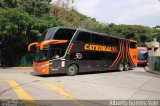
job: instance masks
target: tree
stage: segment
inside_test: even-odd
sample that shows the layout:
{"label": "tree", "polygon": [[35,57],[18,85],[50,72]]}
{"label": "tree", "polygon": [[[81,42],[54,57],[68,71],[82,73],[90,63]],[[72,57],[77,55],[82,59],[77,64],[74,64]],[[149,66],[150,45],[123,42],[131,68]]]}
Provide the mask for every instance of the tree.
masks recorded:
{"label": "tree", "polygon": [[8,8],[18,8],[22,9],[30,14],[30,15],[39,16],[39,17],[43,15],[41,14],[45,14],[49,12],[50,8],[50,4],[51,0],[1,0],[0,3],[0,7],[3,8],[7,9]]}
{"label": "tree", "polygon": [[19,7],[23,9],[23,10],[27,12],[31,15],[41,17],[43,13],[44,14],[49,13],[50,7],[50,1],[52,0],[22,0],[21,5]]}
{"label": "tree", "polygon": [[[1,23],[0,31],[1,29],[0,35],[2,39],[3,48],[2,46],[3,52],[3,58],[6,59],[2,62],[6,64],[4,65],[11,66],[15,65],[19,62],[15,62],[16,58],[17,58],[17,54],[16,53],[20,51],[24,51],[26,49],[27,43],[27,36],[24,36],[24,33],[23,33],[27,28],[28,25],[31,24],[31,17],[25,12],[21,10],[15,9],[8,9],[6,10],[0,9],[0,25]],[[20,12],[17,12],[18,11]]]}
{"label": "tree", "polygon": [[[49,13],[49,8],[47,7],[50,7],[49,0],[31,0],[30,4],[28,4],[29,0],[4,0],[0,1],[0,38],[2,42],[3,46],[2,45],[3,53],[3,63],[8,66],[15,66],[20,64],[20,60],[23,55],[27,52],[27,47],[29,43],[34,42],[35,42],[44,30],[50,27],[53,27],[58,25],[59,24],[56,18],[52,17],[49,16],[48,11]],[[30,6],[31,10],[31,11],[27,11]],[[35,4],[34,7],[31,5]],[[33,13],[31,12],[33,10],[34,10]]]}
{"label": "tree", "polygon": [[0,0],[0,7],[3,8],[15,8],[19,6],[21,2],[21,0]]}
{"label": "tree", "polygon": [[[71,26],[71,22],[69,21],[75,21],[75,19],[72,19],[76,17],[77,13],[76,15],[76,10],[75,12],[73,6],[74,0],[56,0],[58,1],[54,4],[52,4],[52,7],[50,11],[50,14],[55,17],[58,17],[59,20],[62,25],[67,26]],[[77,19],[79,18],[78,16]],[[73,17],[74,15],[75,17]]]}

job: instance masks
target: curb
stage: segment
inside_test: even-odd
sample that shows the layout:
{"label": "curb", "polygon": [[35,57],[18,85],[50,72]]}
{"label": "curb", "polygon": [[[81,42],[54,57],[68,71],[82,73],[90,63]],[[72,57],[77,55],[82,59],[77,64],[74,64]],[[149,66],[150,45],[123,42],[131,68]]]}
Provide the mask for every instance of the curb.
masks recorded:
{"label": "curb", "polygon": [[33,67],[0,67],[0,69],[33,69]]}
{"label": "curb", "polygon": [[160,72],[156,71],[150,70],[148,66],[147,65],[144,69],[146,70],[144,71],[148,71],[147,72],[160,75]]}
{"label": "curb", "polygon": [[14,69],[32,69],[32,67],[11,67]]}

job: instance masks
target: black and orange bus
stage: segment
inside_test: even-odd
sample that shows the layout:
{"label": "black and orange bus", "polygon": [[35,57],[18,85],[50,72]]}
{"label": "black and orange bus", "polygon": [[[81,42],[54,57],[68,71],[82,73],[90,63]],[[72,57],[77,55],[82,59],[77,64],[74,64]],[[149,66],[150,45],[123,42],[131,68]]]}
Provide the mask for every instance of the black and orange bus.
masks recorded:
{"label": "black and orange bus", "polygon": [[110,35],[103,34],[85,30],[73,28],[63,27],[55,27],[53,28],[47,29],[42,35],[39,42],[36,42],[29,45],[28,48],[29,51],[33,51],[34,55],[33,66],[34,71],[43,74],[65,73],[68,75],[75,75],[80,72],[102,71],[107,70],[120,70],[118,71],[128,70],[137,66],[137,45],[136,41],[124,39],[116,37],[114,37]]}

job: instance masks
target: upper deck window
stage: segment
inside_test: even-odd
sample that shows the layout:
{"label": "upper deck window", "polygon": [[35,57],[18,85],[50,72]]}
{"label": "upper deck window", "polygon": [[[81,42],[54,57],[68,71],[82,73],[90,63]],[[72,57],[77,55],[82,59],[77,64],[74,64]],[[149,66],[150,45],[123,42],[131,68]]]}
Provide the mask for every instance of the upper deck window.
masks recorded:
{"label": "upper deck window", "polygon": [[73,36],[76,31],[77,30],[72,29],[68,29],[62,28],[63,29],[59,29],[55,34],[53,38],[59,40],[71,40]]}
{"label": "upper deck window", "polygon": [[79,32],[77,39],[77,41],[84,42],[91,42],[91,33],[87,32]]}
{"label": "upper deck window", "polygon": [[52,40],[53,38],[53,36],[56,30],[55,28],[50,28],[52,29],[48,29],[47,34],[46,32],[45,40]]}
{"label": "upper deck window", "polygon": [[134,49],[138,46],[136,46],[136,42],[130,42],[130,48]]}
{"label": "upper deck window", "polygon": [[56,30],[55,28],[52,28],[45,30],[42,34],[38,40],[40,42],[41,42],[45,40],[52,40],[53,38],[53,36]]}
{"label": "upper deck window", "polygon": [[105,43],[104,42],[104,36],[101,36],[103,35],[93,33],[92,36],[92,43],[101,44]]}

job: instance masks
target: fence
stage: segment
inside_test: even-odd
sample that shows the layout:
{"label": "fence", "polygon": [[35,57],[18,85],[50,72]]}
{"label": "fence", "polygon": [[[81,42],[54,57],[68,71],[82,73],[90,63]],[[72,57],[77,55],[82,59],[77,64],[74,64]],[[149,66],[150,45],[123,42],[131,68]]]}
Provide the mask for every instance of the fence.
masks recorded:
{"label": "fence", "polygon": [[25,67],[23,66],[27,67],[32,66],[33,54],[28,52],[17,52],[7,51],[9,52],[5,52],[1,53],[0,59],[1,57],[0,61],[1,59],[1,66],[4,67],[16,67],[20,66]]}

